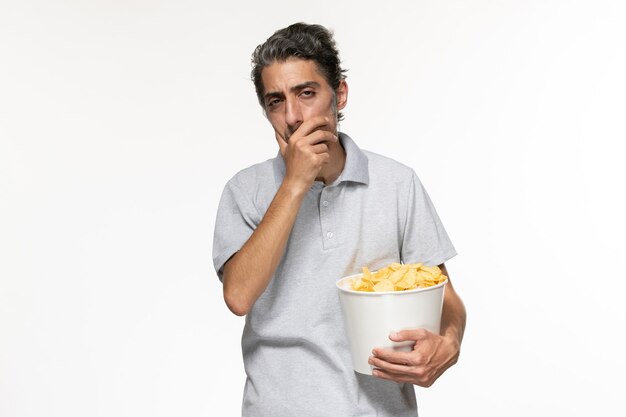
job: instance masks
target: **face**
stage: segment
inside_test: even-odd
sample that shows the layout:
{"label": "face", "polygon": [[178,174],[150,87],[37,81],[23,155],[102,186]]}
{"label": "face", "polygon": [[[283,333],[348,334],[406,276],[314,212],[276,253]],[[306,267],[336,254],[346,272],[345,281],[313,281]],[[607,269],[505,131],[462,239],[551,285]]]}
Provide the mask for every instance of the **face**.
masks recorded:
{"label": "face", "polygon": [[335,92],[317,68],[315,61],[293,58],[283,62],[275,62],[263,69],[261,76],[265,91],[264,100],[266,114],[274,129],[276,137],[287,142],[295,130],[305,121],[316,116],[328,116],[333,121],[322,129],[337,133],[337,112],[345,107],[347,100],[347,84],[343,80]]}

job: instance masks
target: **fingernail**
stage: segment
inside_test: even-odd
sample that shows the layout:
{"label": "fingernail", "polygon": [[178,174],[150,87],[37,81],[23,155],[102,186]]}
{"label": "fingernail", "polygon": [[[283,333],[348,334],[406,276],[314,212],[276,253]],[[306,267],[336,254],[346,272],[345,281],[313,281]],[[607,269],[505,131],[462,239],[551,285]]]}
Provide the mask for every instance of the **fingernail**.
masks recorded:
{"label": "fingernail", "polygon": [[397,332],[393,331],[389,334],[390,339],[391,338],[397,338]]}

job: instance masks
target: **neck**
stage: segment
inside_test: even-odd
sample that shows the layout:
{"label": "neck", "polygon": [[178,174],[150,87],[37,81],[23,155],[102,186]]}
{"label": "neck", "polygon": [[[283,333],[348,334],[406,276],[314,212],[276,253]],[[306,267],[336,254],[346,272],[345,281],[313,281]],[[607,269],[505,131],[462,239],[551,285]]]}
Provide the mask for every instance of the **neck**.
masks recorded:
{"label": "neck", "polygon": [[316,181],[323,181],[325,185],[330,185],[337,179],[343,170],[345,165],[346,155],[345,151],[339,141],[333,142],[328,145],[329,149],[330,158],[329,162],[322,167]]}

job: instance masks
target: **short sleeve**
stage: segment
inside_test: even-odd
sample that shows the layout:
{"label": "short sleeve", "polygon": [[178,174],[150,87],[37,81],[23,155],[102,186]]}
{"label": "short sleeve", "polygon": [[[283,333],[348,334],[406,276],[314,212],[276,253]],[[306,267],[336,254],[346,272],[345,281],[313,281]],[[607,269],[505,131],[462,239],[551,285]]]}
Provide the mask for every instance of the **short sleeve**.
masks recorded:
{"label": "short sleeve", "polygon": [[253,202],[251,193],[245,193],[232,178],[226,185],[223,191],[218,208],[214,232],[213,249],[213,262],[220,281],[223,279],[223,269],[224,265],[246,242],[250,237],[260,222],[261,217],[256,207]]}
{"label": "short sleeve", "polygon": [[421,262],[427,265],[439,265],[454,257],[457,253],[437,213],[431,200],[416,174],[412,174],[412,181],[408,193],[406,222],[402,241],[401,256],[404,263],[410,263]]}

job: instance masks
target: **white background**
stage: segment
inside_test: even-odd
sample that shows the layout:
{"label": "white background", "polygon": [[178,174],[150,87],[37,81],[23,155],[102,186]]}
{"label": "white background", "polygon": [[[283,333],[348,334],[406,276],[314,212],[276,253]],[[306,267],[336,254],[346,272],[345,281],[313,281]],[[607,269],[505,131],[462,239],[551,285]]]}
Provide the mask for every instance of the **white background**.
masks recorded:
{"label": "white background", "polygon": [[215,214],[222,187],[239,169],[274,156],[277,150],[269,124],[263,117],[249,78],[251,51],[275,30],[300,20],[333,28],[348,75],[350,98],[342,128],[366,148],[413,166],[427,188],[460,255],[447,264],[469,313],[461,360],[430,389],[417,388],[421,416],[624,415],[624,283],[624,154],[626,99],[625,5],[619,1],[388,1],[371,8],[358,1],[265,1],[216,5],[209,1],[139,0],[45,1],[0,1],[0,417],[77,416],[239,416],[244,376],[239,343],[244,319],[233,316],[224,305],[210,257]]}

